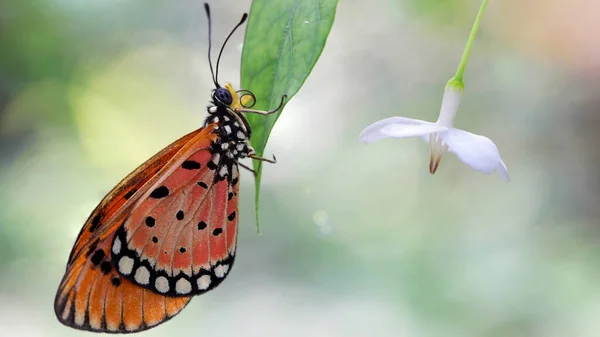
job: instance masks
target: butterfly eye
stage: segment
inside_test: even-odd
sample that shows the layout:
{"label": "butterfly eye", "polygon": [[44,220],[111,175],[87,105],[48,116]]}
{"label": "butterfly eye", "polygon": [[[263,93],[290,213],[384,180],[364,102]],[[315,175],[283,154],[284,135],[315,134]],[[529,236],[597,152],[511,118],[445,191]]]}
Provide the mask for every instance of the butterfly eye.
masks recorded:
{"label": "butterfly eye", "polygon": [[231,95],[229,91],[227,89],[223,88],[218,88],[214,91],[213,96],[213,100],[217,101],[217,103],[225,104],[226,105],[231,105],[233,100]]}

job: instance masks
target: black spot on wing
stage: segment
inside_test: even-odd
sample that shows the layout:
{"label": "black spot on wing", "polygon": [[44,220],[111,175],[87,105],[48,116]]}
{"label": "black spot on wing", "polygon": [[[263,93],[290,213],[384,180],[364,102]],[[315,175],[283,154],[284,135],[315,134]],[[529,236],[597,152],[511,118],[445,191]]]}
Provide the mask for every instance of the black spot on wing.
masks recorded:
{"label": "black spot on wing", "polygon": [[214,161],[210,161],[207,163],[207,167],[211,170],[214,170],[218,168],[218,165],[213,162]]}
{"label": "black spot on wing", "polygon": [[176,219],[179,220],[183,220],[184,218],[184,212],[181,210],[179,210],[176,215]]}
{"label": "black spot on wing", "polygon": [[137,191],[137,189],[133,189],[129,191],[124,195],[124,198],[127,200],[133,196]]}
{"label": "black spot on wing", "polygon": [[201,181],[197,183],[199,186],[205,189],[209,188],[207,187],[209,186],[205,183]]}
{"label": "black spot on wing", "polygon": [[118,287],[121,283],[121,281],[119,277],[115,277],[111,279],[111,282],[113,286]]}
{"label": "black spot on wing", "polygon": [[91,262],[96,266],[97,266],[101,263],[105,256],[105,252],[101,249],[97,249],[99,250],[96,250],[90,259]]}
{"label": "black spot on wing", "polygon": [[183,169],[190,170],[200,169],[201,168],[201,164],[195,161],[189,160],[188,161],[184,161],[181,166]]}
{"label": "black spot on wing", "polygon": [[105,261],[101,263],[100,268],[103,274],[105,275],[109,274],[112,270],[112,266],[110,262],[106,261]]}
{"label": "black spot on wing", "polygon": [[146,216],[145,224],[149,227],[153,227],[155,224],[155,219],[152,217],[148,216],[147,218]]}
{"label": "black spot on wing", "polygon": [[86,257],[88,257],[96,250],[97,246],[99,243],[99,239],[96,239],[89,247],[86,253]]}
{"label": "black spot on wing", "polygon": [[232,213],[228,215],[228,219],[229,221],[233,221],[235,219],[236,215],[236,211],[233,211]]}
{"label": "black spot on wing", "polygon": [[216,236],[220,235],[223,231],[223,229],[221,228],[217,228],[213,230],[213,235]]}
{"label": "black spot on wing", "polygon": [[200,221],[197,227],[198,227],[198,230],[202,230],[206,228],[207,226],[207,225],[204,221]]}
{"label": "black spot on wing", "polygon": [[169,191],[167,187],[165,186],[161,186],[157,188],[150,194],[150,197],[157,199],[163,198],[169,195]]}
{"label": "black spot on wing", "polygon": [[100,224],[102,219],[102,215],[100,214],[98,214],[92,219],[90,228],[89,229],[90,232],[94,232],[98,227]]}

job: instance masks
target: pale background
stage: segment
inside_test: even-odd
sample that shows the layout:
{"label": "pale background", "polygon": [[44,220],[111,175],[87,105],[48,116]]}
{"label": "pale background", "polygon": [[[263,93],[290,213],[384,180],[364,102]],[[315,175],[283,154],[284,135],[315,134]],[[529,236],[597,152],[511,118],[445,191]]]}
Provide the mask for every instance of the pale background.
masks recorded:
{"label": "pale background", "polygon": [[[376,120],[397,115],[432,120],[436,119],[445,82],[454,73],[480,2],[475,0],[340,0],[336,19],[324,53],[300,92],[293,98],[276,125],[266,151],[277,155],[279,163],[264,168],[261,211],[262,235],[256,234],[253,210],[253,181],[249,173],[243,176],[240,204],[240,234],[237,261],[228,279],[214,292],[195,298],[181,314],[143,336],[260,336],[551,337],[556,336],[591,337],[600,335],[600,194],[598,138],[600,93],[600,3],[595,0],[547,1],[491,0],[465,73],[466,92],[456,125],[494,139],[513,178],[510,183],[472,171],[451,155],[445,156],[435,177],[428,174],[428,146],[420,140],[386,140],[366,146],[356,140],[361,129]],[[153,153],[202,124],[211,86],[206,57],[206,22],[201,1],[141,1],[3,0],[0,9],[0,336],[75,336],[83,333],[61,326],[54,317],[53,300],[73,242],[86,217],[114,184]],[[215,41],[221,41],[250,5],[249,1],[213,1]],[[222,61],[221,78],[238,85],[243,33],[236,34]]]}

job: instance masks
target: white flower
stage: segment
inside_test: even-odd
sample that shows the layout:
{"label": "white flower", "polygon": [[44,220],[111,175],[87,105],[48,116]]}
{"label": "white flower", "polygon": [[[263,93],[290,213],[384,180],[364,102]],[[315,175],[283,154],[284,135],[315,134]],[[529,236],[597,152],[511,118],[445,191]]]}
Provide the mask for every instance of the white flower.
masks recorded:
{"label": "white flower", "polygon": [[492,140],[486,137],[458,129],[453,127],[454,120],[461,101],[463,88],[450,82],[446,87],[438,120],[434,123],[415,119],[400,117],[393,117],[379,121],[365,128],[359,136],[360,140],[366,143],[370,143],[387,137],[402,138],[420,136],[431,144],[429,171],[432,175],[436,172],[443,154],[447,151],[454,153],[462,162],[476,170],[486,174],[490,174],[497,171],[506,182],[510,180],[509,174],[505,164],[501,158],[498,149]]}

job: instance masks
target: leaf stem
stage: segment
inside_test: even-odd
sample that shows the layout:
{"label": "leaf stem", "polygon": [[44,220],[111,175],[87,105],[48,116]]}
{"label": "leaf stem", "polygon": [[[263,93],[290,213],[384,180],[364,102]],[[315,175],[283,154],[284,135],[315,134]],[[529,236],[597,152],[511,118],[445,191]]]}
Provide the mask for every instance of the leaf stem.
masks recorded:
{"label": "leaf stem", "polygon": [[459,65],[456,73],[450,80],[448,84],[456,86],[463,87],[463,75],[473,41],[474,41],[477,31],[479,27],[480,21],[484,11],[487,5],[488,0],[483,0],[476,18],[474,23],[470,34]]}

